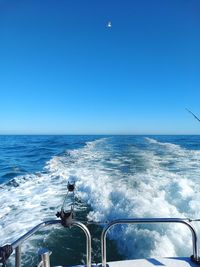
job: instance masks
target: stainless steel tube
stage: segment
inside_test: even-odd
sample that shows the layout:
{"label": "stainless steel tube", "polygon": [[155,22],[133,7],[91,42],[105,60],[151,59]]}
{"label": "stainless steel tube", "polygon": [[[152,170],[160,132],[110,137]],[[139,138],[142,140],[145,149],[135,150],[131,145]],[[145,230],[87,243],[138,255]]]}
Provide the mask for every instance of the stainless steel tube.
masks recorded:
{"label": "stainless steel tube", "polygon": [[72,225],[72,226],[76,226],[83,230],[86,236],[86,265],[87,267],[91,267],[91,237],[90,233],[88,229],[83,223],[76,221],[74,221]]}
{"label": "stainless steel tube", "polygon": [[197,235],[195,230],[193,226],[190,224],[189,219],[175,218],[136,218],[132,219],[121,219],[113,221],[106,225],[103,230],[101,237],[102,260],[102,267],[106,267],[106,238],[108,230],[115,225],[120,224],[144,224],[163,223],[178,223],[185,224],[190,230],[192,234],[193,252],[193,256],[195,261],[198,261],[198,250]]}
{"label": "stainless steel tube", "polygon": [[60,224],[61,222],[61,220],[53,220],[49,221],[43,222],[39,224],[33,228],[21,237],[15,241],[11,244],[13,249],[17,248],[20,245],[26,240],[30,237],[36,232],[42,228],[50,225],[56,224]]}
{"label": "stainless steel tube", "polygon": [[41,255],[43,265],[41,266],[46,267],[50,267],[50,256],[49,251],[47,251]]}
{"label": "stainless steel tube", "polygon": [[[14,242],[12,244],[12,248],[15,249],[16,249],[15,260],[15,266],[17,267],[21,267],[21,247],[22,243],[28,239],[30,237],[36,232],[42,228],[50,225],[59,224],[61,223],[61,220],[50,220],[52,221],[47,221],[39,224],[33,228],[28,232]],[[72,221],[71,227],[72,226],[76,226],[83,230],[86,236],[86,265],[87,267],[91,267],[91,237],[90,233],[88,229],[83,223],[76,221]],[[42,255],[44,256],[40,255],[43,257],[43,261],[45,261],[45,263],[44,267],[49,267],[50,265],[50,263],[48,259],[46,254]]]}
{"label": "stainless steel tube", "polygon": [[14,251],[15,248],[15,267],[21,267],[21,247],[22,243],[30,237],[36,232],[42,228],[46,226],[52,225],[55,224],[59,224],[62,222],[59,220],[50,220],[52,221],[48,221],[41,223],[33,228],[28,232],[18,239],[11,244]]}
{"label": "stainless steel tube", "polygon": [[21,267],[21,245],[20,245],[16,247],[15,250],[15,266],[17,267]]}

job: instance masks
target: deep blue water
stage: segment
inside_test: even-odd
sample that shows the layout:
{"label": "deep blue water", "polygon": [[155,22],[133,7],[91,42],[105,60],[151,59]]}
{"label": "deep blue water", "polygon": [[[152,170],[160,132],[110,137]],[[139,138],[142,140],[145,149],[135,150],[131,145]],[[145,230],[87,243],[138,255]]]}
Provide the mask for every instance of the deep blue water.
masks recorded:
{"label": "deep blue water", "polygon": [[[55,219],[55,214],[60,208],[66,192],[66,186],[69,179],[76,181],[76,213],[77,219],[104,221],[120,218],[143,217],[181,217],[200,218],[200,174],[200,136],[0,136],[0,236],[0,244],[11,242],[32,227],[44,220]],[[110,233],[108,259],[113,260],[125,259],[160,255],[164,256],[191,255],[190,235],[180,226],[139,226],[115,227]],[[37,248],[43,246],[53,249],[52,264],[77,264],[83,262],[85,258],[84,249],[85,243],[84,238],[77,229],[64,229],[55,227],[52,229],[44,230],[33,237],[25,246],[29,252],[24,256],[25,266],[33,266],[37,261]],[[100,261],[100,244],[99,239],[102,230],[101,226],[90,225],[89,228],[93,235],[93,261]]]}
{"label": "deep blue water", "polygon": [[56,136],[32,135],[15,135],[17,136],[8,135],[6,136],[0,136],[0,183],[4,183],[17,176],[18,175],[22,175],[39,171],[42,171],[44,167],[46,162],[52,157],[56,155],[62,154],[65,150],[69,149],[73,149],[83,147],[87,141],[92,141],[96,139],[94,136]]}

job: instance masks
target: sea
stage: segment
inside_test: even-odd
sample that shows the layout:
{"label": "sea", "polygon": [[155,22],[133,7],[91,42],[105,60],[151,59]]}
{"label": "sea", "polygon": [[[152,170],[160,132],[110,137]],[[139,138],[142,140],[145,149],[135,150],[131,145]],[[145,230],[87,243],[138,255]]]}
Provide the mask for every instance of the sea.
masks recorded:
{"label": "sea", "polygon": [[[71,135],[23,136],[1,135],[0,140],[0,245],[13,242],[36,225],[44,221],[57,219],[56,214],[61,208],[67,192],[67,181],[75,182],[75,219],[87,223],[87,221],[94,222],[87,225],[92,237],[92,262],[101,262],[101,248],[100,239],[102,230],[106,222],[122,218],[176,217],[196,219],[200,219],[200,136],[180,135],[151,135],[115,136]],[[114,227],[109,231],[107,241],[107,261],[159,256],[190,256],[192,252],[191,232],[183,225],[175,224],[168,224],[146,225],[119,225]],[[35,266],[39,262],[38,253],[39,249],[44,247],[52,251],[51,260],[52,266],[84,264],[86,259],[86,245],[85,236],[79,228],[75,227],[66,228],[56,225],[42,229],[25,242],[22,247],[22,260],[25,267]],[[200,222],[192,222],[200,236]],[[71,202],[67,198],[64,209],[69,210]],[[9,266],[14,266],[14,255],[9,258]]]}

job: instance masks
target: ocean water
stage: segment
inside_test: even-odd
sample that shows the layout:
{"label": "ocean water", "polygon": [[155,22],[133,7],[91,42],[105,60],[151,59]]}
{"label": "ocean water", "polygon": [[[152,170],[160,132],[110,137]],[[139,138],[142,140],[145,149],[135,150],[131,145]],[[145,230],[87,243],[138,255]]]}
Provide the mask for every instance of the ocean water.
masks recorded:
{"label": "ocean water", "polygon": [[[67,190],[67,180],[76,180],[76,220],[90,220],[103,222],[121,218],[154,217],[179,217],[200,218],[200,136],[0,136],[0,245],[12,242],[37,224],[45,220],[56,219],[55,213],[60,209]],[[188,256],[192,255],[191,234],[183,225],[164,225],[153,225],[117,226],[112,229],[108,236],[108,260],[132,259],[141,257],[164,256]],[[74,227],[69,229],[55,226],[44,229],[36,234],[22,246],[24,267],[35,266],[38,260],[37,252],[40,247],[46,247],[53,251],[51,258],[52,265],[75,264],[85,263],[85,239],[80,230]],[[100,237],[103,224],[97,225],[89,225],[88,227],[92,234],[92,258],[94,262],[101,262]],[[195,226],[200,235],[200,223],[195,222]],[[12,256],[9,265],[14,266]]]}

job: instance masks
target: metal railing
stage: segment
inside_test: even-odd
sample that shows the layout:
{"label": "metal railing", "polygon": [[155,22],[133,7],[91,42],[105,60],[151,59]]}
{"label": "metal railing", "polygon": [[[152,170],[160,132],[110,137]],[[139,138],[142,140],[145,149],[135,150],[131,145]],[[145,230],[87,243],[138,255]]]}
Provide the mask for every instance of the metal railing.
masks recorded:
{"label": "metal railing", "polygon": [[[49,221],[46,221],[37,225],[21,237],[11,244],[14,251],[15,248],[15,267],[21,267],[21,247],[23,243],[35,233],[42,228],[46,227],[47,226],[58,224],[61,224],[61,220],[53,220]],[[83,230],[84,234],[85,232],[86,240],[86,265],[87,267],[91,267],[91,236],[89,231],[87,227],[82,223],[78,221],[71,221],[73,222],[69,225],[72,226],[76,226]]]}
{"label": "metal railing", "polygon": [[199,262],[198,251],[197,235],[195,230],[193,226],[190,224],[190,220],[189,219],[175,218],[135,218],[133,219],[121,219],[112,221],[105,226],[102,233],[101,238],[102,259],[102,267],[106,267],[106,238],[108,230],[115,225],[120,224],[145,224],[164,223],[180,223],[186,225],[190,230],[192,234],[193,253],[192,258],[195,262]]}
{"label": "metal railing", "polygon": [[[167,223],[177,223],[186,225],[190,229],[192,236],[192,245],[193,251],[192,260],[196,262],[200,263],[200,260],[198,256],[198,249],[197,236],[196,232],[194,228],[190,222],[192,220],[185,218],[135,218],[131,219],[121,219],[112,221],[107,224],[104,228],[102,232],[101,239],[102,261],[102,267],[106,267],[106,237],[109,229],[115,225],[122,224],[144,224]],[[61,224],[61,220],[49,220],[51,221],[46,221],[39,224],[11,244],[12,247],[15,252],[15,267],[21,267],[21,247],[24,242],[28,239],[35,233],[41,229],[48,226],[52,225]],[[91,263],[91,236],[89,231],[87,227],[81,222],[72,220],[70,226],[76,226],[80,228],[85,233],[86,239],[86,266],[89,267],[94,266]],[[47,261],[45,257],[49,255],[45,255],[44,261]],[[50,266],[50,262],[46,266]]]}

